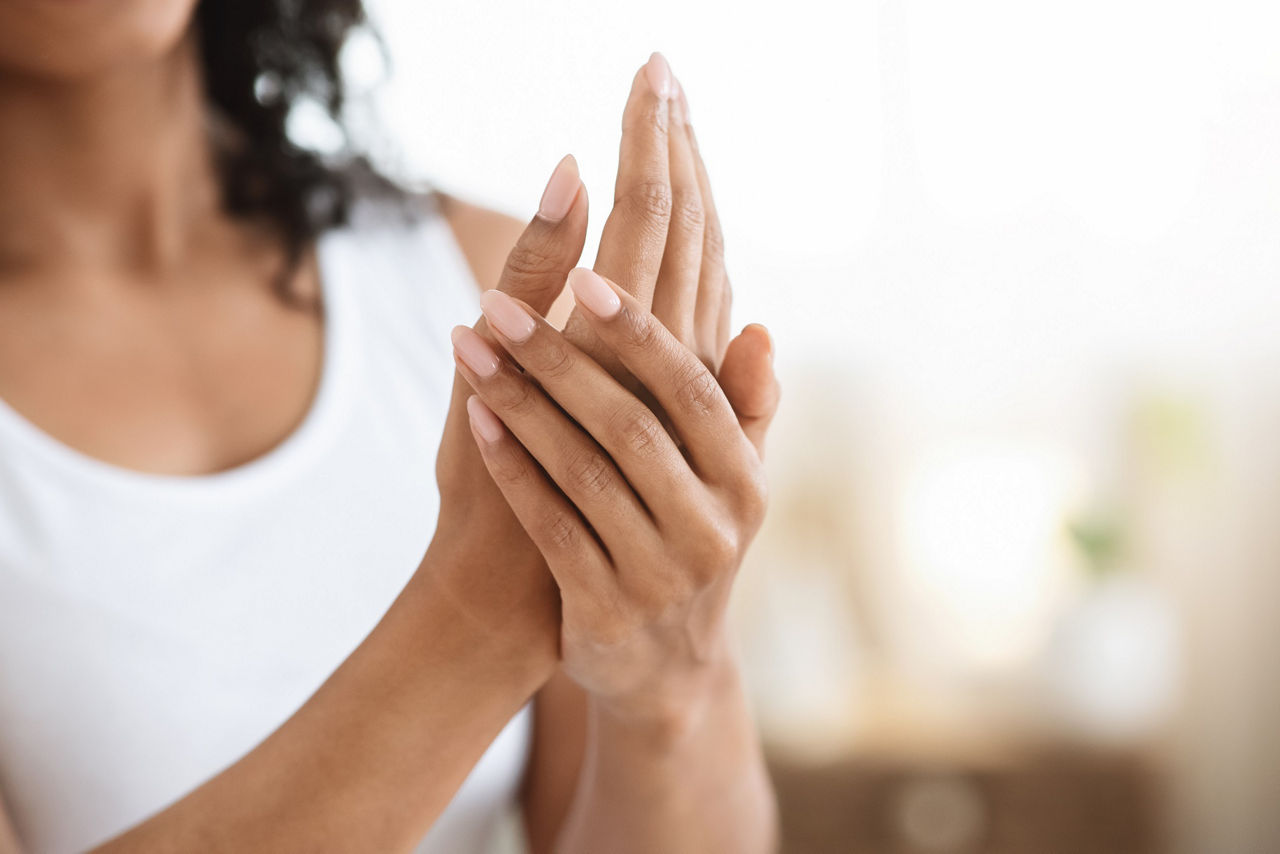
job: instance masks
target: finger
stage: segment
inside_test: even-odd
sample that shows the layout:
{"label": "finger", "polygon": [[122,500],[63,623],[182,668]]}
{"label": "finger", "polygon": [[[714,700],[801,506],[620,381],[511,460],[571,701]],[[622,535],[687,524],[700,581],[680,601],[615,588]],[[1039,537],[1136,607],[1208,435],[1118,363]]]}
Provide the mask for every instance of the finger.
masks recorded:
{"label": "finger", "polygon": [[572,155],[566,155],[557,165],[544,190],[538,210],[508,255],[496,288],[536,307],[539,312],[546,312],[563,289],[565,275],[579,261],[585,241],[588,209],[585,187],[580,179],[577,163]]}
{"label": "finger", "polygon": [[[644,306],[650,306],[666,242],[671,205],[668,157],[668,133],[672,79],[666,59],[656,52],[636,73],[623,114],[619,163],[615,186],[614,205],[603,228],[594,268],[638,297]],[[630,381],[616,357],[600,344],[589,323],[575,310],[564,325],[567,337],[624,382]]]}
{"label": "finger", "polygon": [[730,339],[731,329],[731,312],[733,300],[733,294],[731,285],[726,275],[722,280],[721,302],[717,324],[716,343],[717,362],[722,362]]}
{"label": "finger", "polygon": [[482,294],[481,305],[497,341],[563,410],[605,449],[654,517],[693,512],[704,490],[676,444],[654,412],[605,370],[541,318],[515,300],[494,290]]}
{"label": "finger", "polygon": [[653,528],[647,511],[611,458],[573,422],[526,376],[497,357],[495,350],[473,330],[460,325],[453,330],[454,353],[460,374],[577,507],[610,551],[631,546]]}
{"label": "finger", "polygon": [[766,432],[777,411],[780,397],[780,388],[773,369],[773,344],[767,330],[759,324],[750,324],[727,347],[719,375],[720,384],[736,414],[743,431],[763,460]]}
{"label": "finger", "polygon": [[[585,243],[588,208],[586,192],[580,178],[576,161],[572,155],[566,155],[556,166],[544,190],[538,210],[509,252],[496,287],[542,311],[548,310],[564,287],[565,276],[580,258]],[[452,411],[460,414],[462,399],[470,393],[466,383],[455,383]],[[481,335],[489,336],[481,317],[474,327]]]}
{"label": "finger", "polygon": [[632,293],[647,307],[650,303],[661,263],[671,208],[671,190],[668,172],[668,134],[671,73],[665,59],[656,52],[635,77],[623,117],[623,128],[613,208],[603,228],[595,269]]}
{"label": "finger", "polygon": [[688,141],[693,158],[704,216],[703,242],[694,326],[698,353],[714,353],[712,364],[719,366],[729,339],[729,310],[731,303],[730,287],[725,268],[723,234],[707,172],[689,116],[687,94],[681,86],[679,111],[684,119],[682,130]]}
{"label": "finger", "polygon": [[[533,306],[549,306],[563,288],[566,274],[581,257],[586,235],[588,206],[585,188],[580,179],[576,162],[572,156],[566,156],[557,165],[549,179],[541,199],[538,212],[527,225],[508,255],[496,287],[518,297]],[[467,448],[463,421],[466,397],[471,393],[469,385],[460,378],[455,378],[450,407],[438,457],[440,461],[468,458],[474,451]],[[488,335],[482,317],[475,327],[481,335]]]}
{"label": "finger", "polygon": [[577,511],[553,485],[524,447],[506,430],[501,420],[474,394],[465,401],[471,430],[481,457],[493,481],[519,522],[546,562],[559,587],[566,607],[579,597],[589,601],[599,601],[598,590],[614,583],[609,560]]}
{"label": "finger", "polygon": [[622,363],[657,401],[688,450],[693,467],[703,480],[724,483],[742,474],[744,456],[759,461],[742,432],[733,410],[710,369],[690,350],[682,345],[652,314],[644,310],[632,296],[587,269],[575,267],[568,280],[578,302],[600,339],[615,352]]}
{"label": "finger", "polygon": [[672,203],[667,238],[652,305],[653,314],[682,342],[710,364],[714,351],[695,338],[695,310],[698,295],[700,264],[703,247],[704,213],[694,157],[689,137],[684,128],[679,84],[676,80],[677,96],[670,101],[669,163]]}

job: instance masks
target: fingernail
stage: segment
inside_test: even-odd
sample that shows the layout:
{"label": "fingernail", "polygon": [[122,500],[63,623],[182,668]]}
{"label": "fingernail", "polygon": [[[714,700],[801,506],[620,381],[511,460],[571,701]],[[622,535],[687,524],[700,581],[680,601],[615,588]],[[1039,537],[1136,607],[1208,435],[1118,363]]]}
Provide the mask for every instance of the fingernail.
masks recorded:
{"label": "fingernail", "polygon": [[551,222],[559,222],[567,215],[577,194],[580,183],[579,173],[575,158],[571,155],[565,155],[553,170],[540,201],[538,215]]}
{"label": "fingernail", "polygon": [[482,312],[491,325],[506,338],[514,342],[522,342],[528,339],[536,329],[536,322],[517,302],[506,294],[496,290],[488,290],[482,294],[480,300]]}
{"label": "fingernail", "polygon": [[484,441],[488,443],[493,443],[501,439],[503,430],[501,422],[493,412],[475,394],[467,399],[466,405],[471,425]]}
{"label": "fingernail", "polygon": [[576,300],[584,306],[593,314],[602,319],[608,319],[617,314],[621,307],[621,302],[617,294],[603,278],[589,269],[578,267],[570,271],[567,281],[575,296]]}
{"label": "fingernail", "polygon": [[685,90],[679,85],[677,80],[677,94],[680,112],[685,124],[690,124],[690,112]]}
{"label": "fingernail", "polygon": [[452,329],[451,338],[455,352],[464,364],[479,377],[490,377],[498,371],[499,361],[497,356],[485,340],[473,330],[464,326],[459,326]]}
{"label": "fingernail", "polygon": [[682,101],[682,88],[678,80],[673,77],[673,93],[671,98],[669,107],[671,119],[678,125],[682,125],[687,124],[687,120],[683,112]]}
{"label": "fingernail", "polygon": [[654,52],[646,63],[645,72],[647,80],[651,88],[660,99],[670,99],[672,91],[672,77],[670,66],[660,52]]}
{"label": "fingernail", "polygon": [[771,363],[774,361],[775,351],[774,342],[772,337],[767,328],[761,324],[757,323],[748,324],[748,327],[752,327],[759,330],[765,339],[766,345],[766,350]]}

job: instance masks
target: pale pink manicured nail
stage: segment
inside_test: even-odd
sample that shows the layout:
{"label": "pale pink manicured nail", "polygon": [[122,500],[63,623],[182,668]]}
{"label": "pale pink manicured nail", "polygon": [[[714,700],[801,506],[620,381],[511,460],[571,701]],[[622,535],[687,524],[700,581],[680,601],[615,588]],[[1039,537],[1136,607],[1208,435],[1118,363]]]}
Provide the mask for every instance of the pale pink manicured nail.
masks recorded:
{"label": "pale pink manicured nail", "polygon": [[480,377],[490,377],[498,371],[499,361],[497,356],[485,340],[473,330],[464,326],[459,326],[452,329],[451,338],[455,352],[464,364]]}
{"label": "pale pink manicured nail", "polygon": [[660,52],[654,52],[646,63],[645,72],[647,80],[651,88],[660,99],[669,99],[672,94],[672,76],[669,64]]}
{"label": "pale pink manicured nail", "polygon": [[681,115],[685,124],[690,124],[690,111],[686,95],[683,87],[679,85],[677,80],[677,98]]}
{"label": "pale pink manicured nail", "polygon": [[577,194],[580,183],[579,173],[575,158],[571,155],[566,155],[556,166],[547,184],[541,199],[538,212],[539,216],[552,222],[559,222],[567,215]]}
{"label": "pale pink manicured nail", "polygon": [[567,281],[577,300],[593,314],[602,319],[608,319],[617,314],[621,307],[621,302],[617,294],[605,280],[593,271],[579,267],[570,271]]}
{"label": "pale pink manicured nail", "polygon": [[680,126],[688,123],[683,114],[681,97],[682,91],[678,80],[673,78],[673,91],[669,105],[669,114],[673,122]]}
{"label": "pale pink manicured nail", "polygon": [[502,424],[495,414],[483,403],[478,396],[473,395],[467,399],[466,405],[471,425],[484,441],[488,443],[494,443],[501,439],[503,434]]}
{"label": "pale pink manicured nail", "polygon": [[527,340],[536,329],[536,322],[516,301],[504,293],[496,290],[488,290],[481,295],[480,301],[482,310],[486,318],[493,327],[507,339],[517,343]]}
{"label": "pale pink manicured nail", "polygon": [[753,328],[758,329],[760,333],[764,336],[766,347],[766,351],[771,362],[774,362],[775,348],[773,338],[766,327],[758,323],[750,323],[746,328]]}

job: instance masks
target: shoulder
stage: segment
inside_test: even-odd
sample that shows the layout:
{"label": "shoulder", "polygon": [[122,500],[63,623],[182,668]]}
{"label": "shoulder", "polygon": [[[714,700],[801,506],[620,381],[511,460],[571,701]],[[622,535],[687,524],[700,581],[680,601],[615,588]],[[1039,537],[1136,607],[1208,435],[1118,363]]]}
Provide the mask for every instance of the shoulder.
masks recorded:
{"label": "shoulder", "polygon": [[507,214],[470,203],[442,193],[436,193],[437,208],[452,232],[456,242],[480,287],[487,288],[495,286],[499,278],[509,252],[526,226],[524,222]]}

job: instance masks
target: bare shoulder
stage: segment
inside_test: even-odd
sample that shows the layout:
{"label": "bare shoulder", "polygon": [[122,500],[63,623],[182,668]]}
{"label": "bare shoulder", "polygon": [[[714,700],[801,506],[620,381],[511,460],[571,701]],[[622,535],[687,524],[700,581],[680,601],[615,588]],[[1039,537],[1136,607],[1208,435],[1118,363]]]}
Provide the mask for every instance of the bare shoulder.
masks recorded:
{"label": "bare shoulder", "polygon": [[508,254],[525,228],[525,223],[507,214],[470,203],[445,194],[438,194],[439,208],[453,232],[459,246],[481,288],[490,288],[496,285]]}
{"label": "bare shoulder", "polygon": [[20,854],[21,850],[13,825],[5,809],[4,803],[0,800],[0,854]]}

